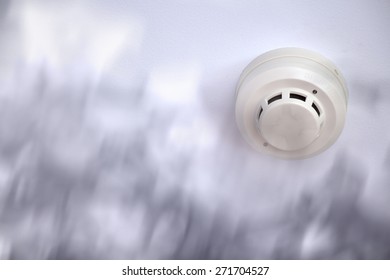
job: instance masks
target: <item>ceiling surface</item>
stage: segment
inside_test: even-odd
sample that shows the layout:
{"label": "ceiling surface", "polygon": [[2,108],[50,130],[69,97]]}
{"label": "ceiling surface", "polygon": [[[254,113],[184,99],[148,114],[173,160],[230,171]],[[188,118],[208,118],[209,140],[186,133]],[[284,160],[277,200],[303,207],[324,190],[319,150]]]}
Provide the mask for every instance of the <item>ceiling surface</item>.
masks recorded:
{"label": "ceiling surface", "polygon": [[[341,1],[234,1],[230,0],[108,1],[26,1],[0,1],[0,258],[67,259],[163,258],[172,259],[268,258],[299,259],[390,259],[390,33],[390,1],[349,0]],[[282,47],[300,47],[319,52],[334,62],[345,77],[350,93],[345,129],[333,146],[318,156],[303,160],[282,160],[255,152],[242,138],[235,123],[234,111],[236,83],[243,68],[255,57],[269,50]]]}

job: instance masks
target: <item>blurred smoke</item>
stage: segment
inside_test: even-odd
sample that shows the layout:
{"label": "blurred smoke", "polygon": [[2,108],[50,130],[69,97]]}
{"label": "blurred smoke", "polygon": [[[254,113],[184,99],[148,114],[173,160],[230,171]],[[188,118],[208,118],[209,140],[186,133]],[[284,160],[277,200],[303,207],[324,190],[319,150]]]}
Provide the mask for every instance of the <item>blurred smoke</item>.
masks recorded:
{"label": "blurred smoke", "polygon": [[233,113],[234,93],[229,84],[222,85],[233,74],[221,71],[215,74],[221,84],[218,88],[204,84],[204,67],[196,61],[158,62],[145,76],[133,74],[141,70],[130,65],[142,45],[144,25],[135,17],[119,18],[90,1],[17,1],[13,2],[1,1],[0,6],[1,40],[7,43],[1,46],[0,81],[0,259],[225,259],[255,258],[288,259],[373,259],[390,258],[390,193],[388,186],[389,153],[381,166],[373,171],[368,164],[346,151],[336,151],[318,159],[296,162],[278,160],[255,154],[242,141],[235,126]]}

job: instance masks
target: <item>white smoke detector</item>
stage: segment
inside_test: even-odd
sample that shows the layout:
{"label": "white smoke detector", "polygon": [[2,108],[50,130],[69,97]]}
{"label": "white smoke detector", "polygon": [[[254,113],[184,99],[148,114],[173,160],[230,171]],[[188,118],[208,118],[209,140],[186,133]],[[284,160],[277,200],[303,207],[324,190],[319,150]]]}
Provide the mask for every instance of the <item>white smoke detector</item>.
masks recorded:
{"label": "white smoke detector", "polygon": [[236,121],[243,136],[252,147],[259,151],[285,158],[306,158],[322,152],[334,143],[343,129],[347,109],[348,91],[344,79],[339,71],[333,63],[321,55],[314,52],[298,48],[283,48],[271,51],[259,56],[246,67],[241,75],[237,88],[236,110]]}

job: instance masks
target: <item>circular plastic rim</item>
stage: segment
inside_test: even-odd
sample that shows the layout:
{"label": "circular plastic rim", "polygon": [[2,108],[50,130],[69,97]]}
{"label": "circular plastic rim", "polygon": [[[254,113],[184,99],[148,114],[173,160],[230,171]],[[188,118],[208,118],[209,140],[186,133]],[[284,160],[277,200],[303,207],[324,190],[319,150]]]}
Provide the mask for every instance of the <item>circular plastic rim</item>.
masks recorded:
{"label": "circular plastic rim", "polygon": [[[338,138],[344,126],[348,99],[348,90],[344,79],[340,71],[331,61],[319,54],[305,49],[297,48],[283,48],[270,51],[256,58],[243,70],[238,83],[236,93],[236,121],[239,129],[244,138],[252,147],[258,151],[284,158],[306,158],[318,154],[330,147]],[[287,97],[293,90],[307,96],[307,102],[313,102],[319,107],[321,122],[319,136],[310,145],[298,150],[292,151],[281,150],[268,144],[262,135],[259,126],[259,113],[261,106],[267,106],[267,98],[277,93],[281,93],[285,102]]]}

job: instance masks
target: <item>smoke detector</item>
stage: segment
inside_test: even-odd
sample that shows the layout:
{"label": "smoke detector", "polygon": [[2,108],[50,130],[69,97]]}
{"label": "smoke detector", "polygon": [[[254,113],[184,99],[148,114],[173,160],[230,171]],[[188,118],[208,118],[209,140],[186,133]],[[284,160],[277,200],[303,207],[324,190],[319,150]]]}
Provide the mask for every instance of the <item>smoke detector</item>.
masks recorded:
{"label": "smoke detector", "polygon": [[306,158],[322,152],[333,144],[340,134],[344,126],[347,107],[348,93],[345,81],[337,67],[330,61],[321,55],[308,50],[297,48],[283,48],[270,51],[256,58],[245,68],[240,77],[237,89],[237,95],[235,112],[237,124],[242,135],[251,146],[258,151],[284,158]]}

